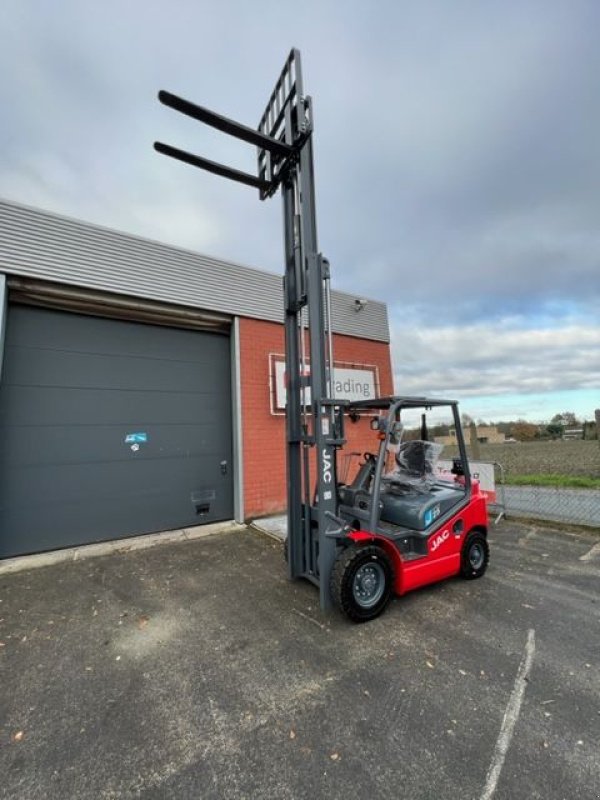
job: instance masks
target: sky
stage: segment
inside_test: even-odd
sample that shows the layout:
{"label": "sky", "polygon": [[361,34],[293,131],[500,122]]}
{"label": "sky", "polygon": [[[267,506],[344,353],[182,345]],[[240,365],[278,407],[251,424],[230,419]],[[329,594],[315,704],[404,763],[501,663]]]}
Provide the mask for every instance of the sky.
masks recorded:
{"label": "sky", "polygon": [[459,399],[463,410],[475,418],[545,420],[565,410],[591,420],[600,403],[600,141],[600,3],[589,1],[465,0],[296,2],[105,0],[1,0],[0,27],[0,197],[279,273],[283,271],[282,211],[279,197],[260,204],[255,191],[154,154],[151,143],[157,139],[254,173],[255,150],[161,106],[155,96],[163,88],[254,127],[291,46],[301,49],[305,89],[314,100],[314,140],[319,246],[331,263],[334,288],[388,303],[396,393],[433,394]]}

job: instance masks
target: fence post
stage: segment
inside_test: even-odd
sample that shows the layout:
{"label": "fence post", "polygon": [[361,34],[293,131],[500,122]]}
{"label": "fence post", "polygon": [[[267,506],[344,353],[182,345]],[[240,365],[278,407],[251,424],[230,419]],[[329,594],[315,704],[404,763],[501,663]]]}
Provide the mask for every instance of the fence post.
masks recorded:
{"label": "fence post", "polygon": [[470,439],[471,453],[473,460],[477,461],[480,460],[480,446],[477,434],[476,422],[472,421],[470,425]]}
{"label": "fence post", "polygon": [[499,508],[499,512],[493,524],[497,524],[504,517],[506,520],[506,509],[505,486],[505,471],[503,466],[497,462],[493,462],[493,466],[498,468],[500,472],[500,477],[499,490],[497,493],[497,499],[500,498]]}

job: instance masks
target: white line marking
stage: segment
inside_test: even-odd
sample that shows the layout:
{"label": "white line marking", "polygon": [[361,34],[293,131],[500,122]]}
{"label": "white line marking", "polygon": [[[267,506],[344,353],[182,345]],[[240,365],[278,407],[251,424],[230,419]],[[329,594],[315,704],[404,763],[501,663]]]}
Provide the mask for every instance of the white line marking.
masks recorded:
{"label": "white line marking", "polygon": [[516,723],[518,719],[527,683],[527,679],[532,666],[535,650],[535,630],[529,629],[524,655],[520,663],[513,690],[506,709],[490,766],[486,778],[486,783],[480,800],[491,800],[496,788],[508,749],[510,745]]}
{"label": "white line marking", "polygon": [[593,559],[596,555],[600,555],[600,543],[595,544],[590,550],[579,558],[579,560],[584,561],[589,561]]}

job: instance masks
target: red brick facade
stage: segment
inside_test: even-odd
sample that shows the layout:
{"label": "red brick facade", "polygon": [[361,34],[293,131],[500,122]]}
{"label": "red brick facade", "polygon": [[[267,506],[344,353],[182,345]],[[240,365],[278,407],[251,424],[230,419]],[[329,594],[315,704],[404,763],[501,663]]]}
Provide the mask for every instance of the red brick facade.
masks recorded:
{"label": "red brick facade", "polygon": [[[286,476],[285,417],[271,414],[272,400],[271,393],[270,354],[284,354],[284,325],[254,319],[240,318],[240,346],[245,517],[248,519],[284,511],[286,502]],[[334,360],[349,365],[373,365],[378,368],[379,394],[384,395],[393,393],[393,385],[389,344],[340,335],[334,335]],[[368,420],[364,419],[355,424],[348,422],[346,429],[347,444],[344,452],[349,453],[374,449],[374,436],[370,429]],[[340,472],[346,467],[344,456],[340,455],[338,463]],[[358,460],[355,456],[349,463],[350,469],[355,469]]]}

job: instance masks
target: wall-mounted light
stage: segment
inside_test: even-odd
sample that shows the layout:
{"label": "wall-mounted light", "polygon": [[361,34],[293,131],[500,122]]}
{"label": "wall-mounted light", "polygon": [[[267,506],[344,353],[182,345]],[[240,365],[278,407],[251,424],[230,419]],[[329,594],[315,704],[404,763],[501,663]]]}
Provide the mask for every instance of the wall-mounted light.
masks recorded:
{"label": "wall-mounted light", "polygon": [[354,301],[354,308],[355,312],[359,312],[363,310],[367,304],[366,300],[360,298],[356,298]]}

